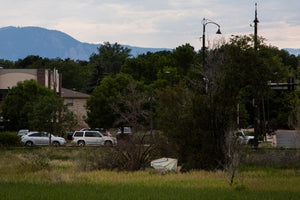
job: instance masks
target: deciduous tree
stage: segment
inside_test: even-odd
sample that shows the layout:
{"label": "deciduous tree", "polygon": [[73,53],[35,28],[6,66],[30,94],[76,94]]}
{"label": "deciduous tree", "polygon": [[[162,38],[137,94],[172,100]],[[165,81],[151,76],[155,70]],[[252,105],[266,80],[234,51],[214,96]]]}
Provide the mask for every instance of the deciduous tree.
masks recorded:
{"label": "deciduous tree", "polygon": [[113,127],[116,120],[118,116],[113,112],[110,106],[113,102],[118,102],[117,96],[119,93],[123,93],[126,89],[129,83],[133,81],[133,79],[130,75],[119,73],[121,74],[107,76],[101,81],[100,85],[96,87],[87,102],[87,123],[92,127],[98,127],[109,128]]}

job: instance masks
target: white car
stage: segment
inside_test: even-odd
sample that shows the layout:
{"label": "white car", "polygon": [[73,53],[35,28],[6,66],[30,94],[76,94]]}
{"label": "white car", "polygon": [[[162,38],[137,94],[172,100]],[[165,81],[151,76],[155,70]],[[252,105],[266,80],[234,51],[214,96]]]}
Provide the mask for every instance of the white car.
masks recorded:
{"label": "white car", "polygon": [[18,131],[18,135],[21,136],[25,135],[29,133],[29,130],[27,129],[22,129]]}
{"label": "white car", "polygon": [[[30,147],[34,145],[49,145],[49,133],[45,132],[41,132],[33,131],[34,132],[30,132],[26,135],[23,135],[21,138],[21,140],[25,145]],[[51,135],[51,144],[55,146],[59,146],[67,144],[65,139],[61,137],[57,137],[53,135]]]}
{"label": "white car", "polygon": [[117,141],[115,137],[105,136],[101,133],[98,131],[75,131],[72,137],[72,143],[77,145],[80,146],[90,145],[93,146],[102,146],[100,145],[111,146],[117,144]]}
{"label": "white car", "polygon": [[236,135],[243,145],[244,144],[253,145],[254,143],[254,136],[249,136],[245,135],[244,131],[242,130],[238,130],[236,133]]}

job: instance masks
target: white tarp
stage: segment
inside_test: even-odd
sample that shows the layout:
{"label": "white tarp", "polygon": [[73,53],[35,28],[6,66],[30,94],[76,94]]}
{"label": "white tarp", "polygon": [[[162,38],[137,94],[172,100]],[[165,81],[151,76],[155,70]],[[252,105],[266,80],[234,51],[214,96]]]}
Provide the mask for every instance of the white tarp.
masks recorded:
{"label": "white tarp", "polygon": [[151,167],[152,167],[158,170],[162,173],[169,171],[177,171],[177,164],[178,160],[177,159],[169,158],[159,158],[161,159],[153,160],[151,163]]}

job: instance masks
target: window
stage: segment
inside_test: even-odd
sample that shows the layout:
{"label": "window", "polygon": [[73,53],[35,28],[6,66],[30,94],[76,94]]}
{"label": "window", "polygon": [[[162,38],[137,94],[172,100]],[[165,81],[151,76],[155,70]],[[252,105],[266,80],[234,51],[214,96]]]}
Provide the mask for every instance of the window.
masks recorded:
{"label": "window", "polygon": [[49,137],[48,133],[44,132],[41,132],[41,137]]}
{"label": "window", "polygon": [[85,133],[85,137],[97,137],[98,136],[97,132],[92,132],[88,131],[86,132]]}
{"label": "window", "polygon": [[68,99],[67,102],[67,106],[73,106],[73,99]]}
{"label": "window", "polygon": [[83,137],[83,132],[75,132],[74,136],[77,137]]}
{"label": "window", "polygon": [[37,133],[30,134],[29,137],[41,137],[42,133],[41,132],[37,132]]}
{"label": "window", "polygon": [[85,133],[85,137],[102,137],[100,133],[96,131],[86,131]]}

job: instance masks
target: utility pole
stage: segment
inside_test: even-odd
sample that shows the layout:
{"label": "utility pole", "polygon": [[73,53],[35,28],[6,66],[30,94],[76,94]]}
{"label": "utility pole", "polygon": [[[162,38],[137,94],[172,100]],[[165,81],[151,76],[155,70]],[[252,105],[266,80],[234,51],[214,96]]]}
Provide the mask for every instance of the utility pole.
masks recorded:
{"label": "utility pole", "polygon": [[[254,148],[257,149],[258,147],[258,138],[260,134],[261,136],[261,125],[260,114],[259,97],[258,91],[256,89],[254,96],[253,107],[254,105]],[[257,54],[258,49],[257,32],[258,25],[259,21],[257,17],[257,3],[255,3],[255,18],[253,22],[254,22],[254,48]]]}
{"label": "utility pole", "polygon": [[258,48],[257,33],[257,26],[259,22],[258,18],[257,17],[257,3],[255,3],[255,12],[254,27],[254,48],[257,52]]}

